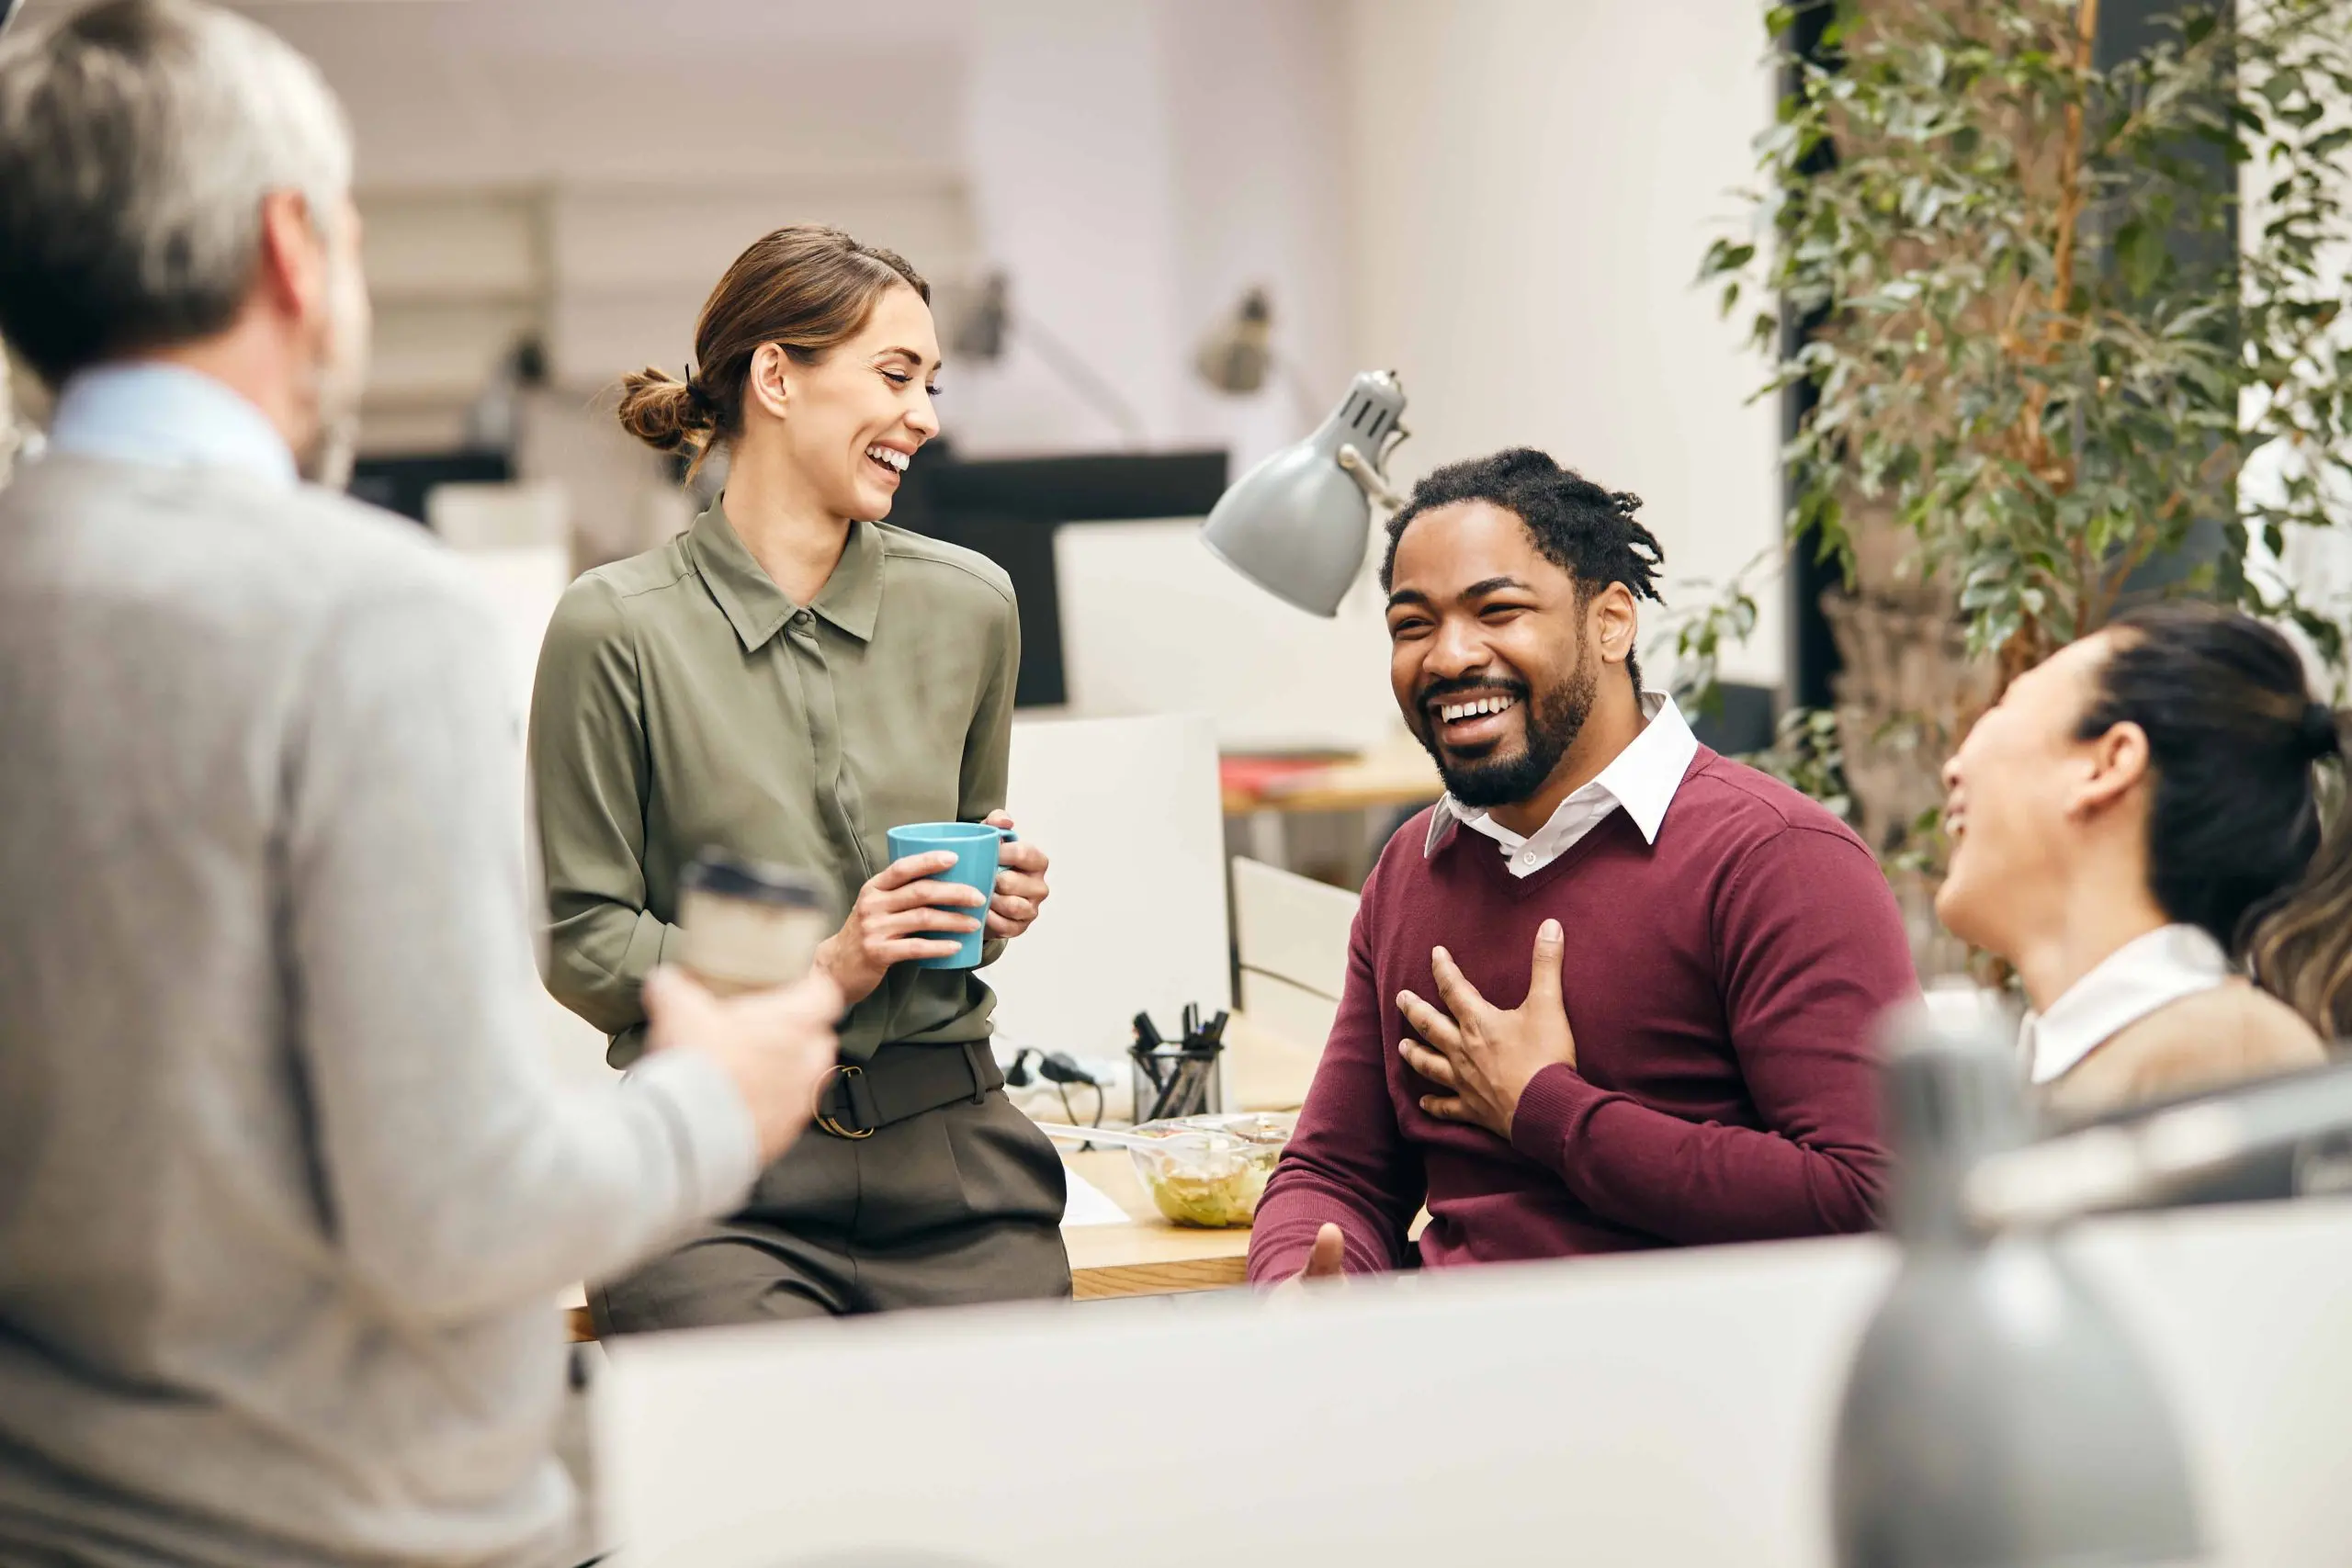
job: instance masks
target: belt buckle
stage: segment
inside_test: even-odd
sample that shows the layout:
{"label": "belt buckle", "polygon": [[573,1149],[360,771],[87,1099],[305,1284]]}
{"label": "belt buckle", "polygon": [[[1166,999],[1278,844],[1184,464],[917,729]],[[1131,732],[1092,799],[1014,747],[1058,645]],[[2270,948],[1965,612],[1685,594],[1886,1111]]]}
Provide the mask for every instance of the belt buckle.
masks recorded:
{"label": "belt buckle", "polygon": [[829,1134],[847,1140],[855,1141],[872,1137],[876,1129],[844,1126],[825,1110],[827,1096],[838,1079],[845,1088],[864,1077],[863,1067],[855,1064],[836,1063],[820,1080],[816,1091],[812,1117],[816,1125]]}

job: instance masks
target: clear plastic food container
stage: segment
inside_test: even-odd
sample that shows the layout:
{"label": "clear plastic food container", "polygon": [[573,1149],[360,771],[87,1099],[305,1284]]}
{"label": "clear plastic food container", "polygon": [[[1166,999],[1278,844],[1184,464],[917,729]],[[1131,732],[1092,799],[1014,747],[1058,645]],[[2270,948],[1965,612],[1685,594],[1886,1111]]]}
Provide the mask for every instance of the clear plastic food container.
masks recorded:
{"label": "clear plastic food container", "polygon": [[1154,1142],[1130,1150],[1138,1178],[1162,1215],[1176,1224],[1210,1228],[1247,1226],[1295,1122],[1295,1117],[1251,1113],[1192,1117],[1148,1122],[1135,1130]]}

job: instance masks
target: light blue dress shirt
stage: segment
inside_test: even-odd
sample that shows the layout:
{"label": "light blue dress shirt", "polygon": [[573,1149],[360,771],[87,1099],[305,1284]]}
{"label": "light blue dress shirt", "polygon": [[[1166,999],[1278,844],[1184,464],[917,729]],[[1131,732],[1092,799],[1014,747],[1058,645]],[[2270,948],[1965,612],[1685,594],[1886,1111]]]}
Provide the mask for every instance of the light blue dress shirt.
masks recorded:
{"label": "light blue dress shirt", "polygon": [[49,434],[50,451],[155,466],[194,465],[233,468],[289,488],[298,482],[297,464],[282,436],[257,407],[217,379],[183,367],[150,362],[102,365],[69,379],[55,408]]}

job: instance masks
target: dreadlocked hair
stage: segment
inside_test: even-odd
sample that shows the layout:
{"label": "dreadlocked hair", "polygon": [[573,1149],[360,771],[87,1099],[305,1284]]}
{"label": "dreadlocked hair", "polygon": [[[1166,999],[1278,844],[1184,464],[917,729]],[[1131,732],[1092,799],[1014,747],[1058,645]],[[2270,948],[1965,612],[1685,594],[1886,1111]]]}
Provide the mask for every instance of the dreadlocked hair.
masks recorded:
{"label": "dreadlocked hair", "polygon": [[[1635,599],[1663,604],[1656,581],[1663,563],[1663,549],[1651,531],[1634,517],[1643,502],[1632,492],[1606,491],[1537,449],[1518,447],[1439,468],[1421,479],[1387,525],[1387,545],[1379,577],[1384,593],[1392,586],[1396,556],[1403,532],[1422,512],[1466,502],[1484,502],[1514,513],[1527,529],[1541,554],[1576,579],[1579,604],[1611,583],[1622,583]],[[1643,690],[1637,660],[1629,653],[1625,665],[1636,692]]]}

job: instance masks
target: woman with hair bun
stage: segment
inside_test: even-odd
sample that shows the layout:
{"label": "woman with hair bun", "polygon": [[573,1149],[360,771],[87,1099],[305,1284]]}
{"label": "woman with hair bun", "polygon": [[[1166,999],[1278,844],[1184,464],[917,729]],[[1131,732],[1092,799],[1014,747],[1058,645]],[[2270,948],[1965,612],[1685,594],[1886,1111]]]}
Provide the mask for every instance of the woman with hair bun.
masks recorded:
{"label": "woman with hair bun", "polygon": [[619,422],[646,443],[700,463],[727,448],[725,493],[661,549],[588,572],[568,590],[546,636],[531,717],[530,762],[550,920],[548,985],[560,1001],[609,1034],[612,1065],[626,1067],[644,1050],[640,987],[649,970],[677,954],[679,874],[704,850],[797,868],[831,881],[847,919],[817,953],[852,1005],[840,1031],[842,1066],[819,1100],[817,1129],[763,1175],[742,1210],[636,1274],[591,1287],[591,1312],[601,1334],[1069,1294],[1062,1167],[1047,1141],[1005,1098],[990,1048],[992,994],[973,970],[917,967],[957,950],[934,933],[986,930],[985,964],[1029,926],[1046,895],[1046,856],[1028,840],[1007,842],[994,897],[927,879],[954,863],[949,853],[888,860],[887,829],[925,820],[1012,822],[1002,811],[1020,636],[1011,581],[989,559],[884,523],[911,458],[939,431],[932,402],[941,360],[924,279],[901,257],[829,228],[796,225],[764,236],[728,268],[697,320],[694,367],[682,380],[651,368],[626,378]]}
{"label": "woman with hair bun", "polygon": [[2173,603],[2135,610],[2019,677],[1973,728],[1945,772],[1952,860],[1937,910],[1952,933],[2008,961],[2032,1005],[2020,1039],[2031,1079],[2055,1116],[2076,1119],[2323,1062],[2324,1043],[2352,1034],[2352,829],[2341,807],[2324,833],[2322,770],[2343,767],[2345,735],[2335,713],[2312,696],[2295,650],[2273,627],[2206,604]]}

